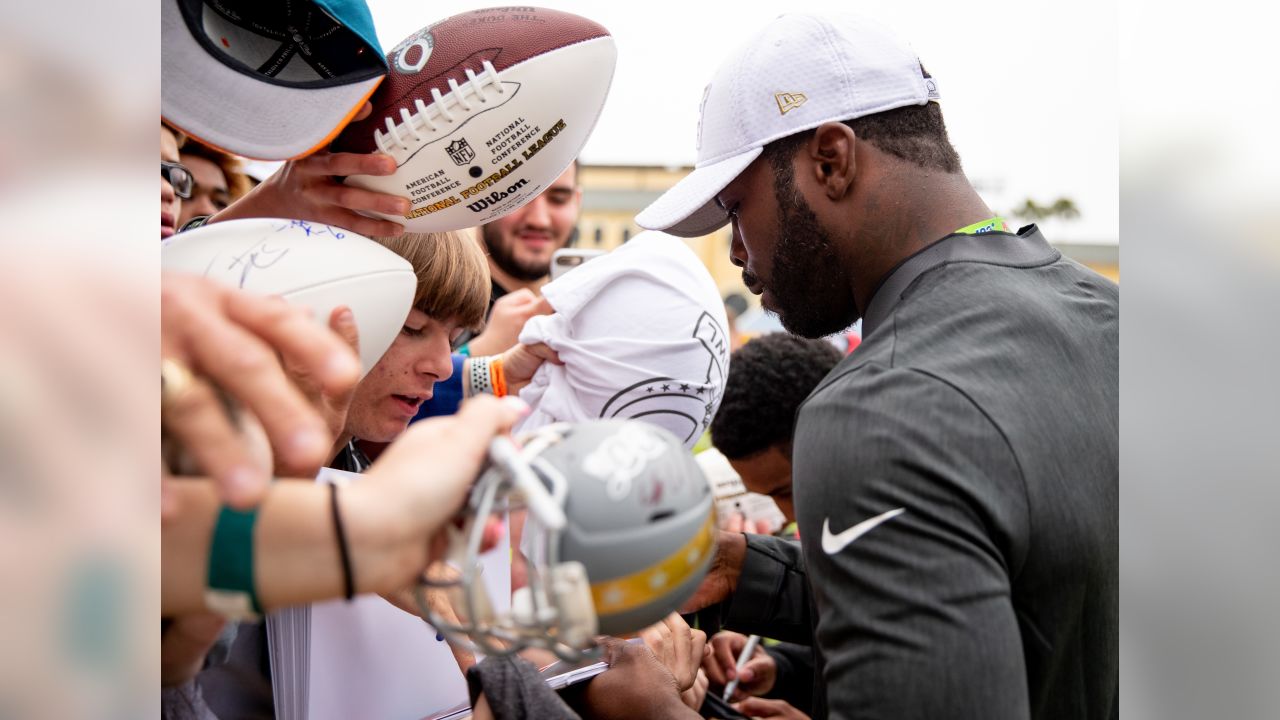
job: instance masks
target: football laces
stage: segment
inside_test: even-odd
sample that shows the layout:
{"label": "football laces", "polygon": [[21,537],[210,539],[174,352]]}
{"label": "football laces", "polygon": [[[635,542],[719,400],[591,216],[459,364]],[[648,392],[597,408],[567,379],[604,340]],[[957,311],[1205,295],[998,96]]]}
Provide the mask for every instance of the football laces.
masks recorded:
{"label": "football laces", "polygon": [[402,152],[410,149],[409,141],[420,143],[426,139],[422,132],[433,134],[440,131],[439,122],[454,124],[456,120],[453,110],[457,109],[464,114],[472,112],[474,107],[466,97],[471,94],[480,104],[487,104],[491,93],[501,95],[506,93],[499,74],[490,61],[486,60],[482,64],[482,70],[479,74],[469,68],[464,69],[466,80],[461,84],[454,78],[447,78],[449,91],[443,94],[438,87],[431,90],[432,101],[429,106],[420,98],[415,99],[412,114],[406,107],[400,110],[399,124],[394,117],[385,117],[385,132],[379,128],[374,130],[374,142],[381,151],[390,154],[397,146]]}

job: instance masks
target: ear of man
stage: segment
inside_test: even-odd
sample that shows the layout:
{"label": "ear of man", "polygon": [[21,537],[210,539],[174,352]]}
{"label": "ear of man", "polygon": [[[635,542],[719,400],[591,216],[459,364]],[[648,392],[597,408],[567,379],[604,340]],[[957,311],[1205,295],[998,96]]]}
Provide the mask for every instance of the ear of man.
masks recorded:
{"label": "ear of man", "polygon": [[827,122],[817,127],[801,154],[803,160],[809,165],[813,177],[830,201],[840,201],[852,190],[854,178],[858,169],[855,151],[858,140],[850,127],[840,122]]}

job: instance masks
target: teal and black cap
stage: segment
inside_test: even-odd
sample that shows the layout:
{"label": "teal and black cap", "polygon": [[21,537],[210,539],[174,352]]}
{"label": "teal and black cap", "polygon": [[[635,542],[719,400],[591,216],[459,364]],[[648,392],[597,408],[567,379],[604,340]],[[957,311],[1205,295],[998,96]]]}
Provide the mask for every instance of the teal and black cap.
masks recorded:
{"label": "teal and black cap", "polygon": [[207,144],[251,159],[280,160],[301,157],[327,146],[358,111],[386,75],[386,62],[374,31],[372,18],[364,0],[162,0],[162,116],[168,123]]}

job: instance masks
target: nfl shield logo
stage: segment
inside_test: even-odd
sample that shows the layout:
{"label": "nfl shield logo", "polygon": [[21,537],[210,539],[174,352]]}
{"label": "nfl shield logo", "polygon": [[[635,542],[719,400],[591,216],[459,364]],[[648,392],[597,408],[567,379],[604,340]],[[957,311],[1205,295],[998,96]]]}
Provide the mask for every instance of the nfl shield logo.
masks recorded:
{"label": "nfl shield logo", "polygon": [[475,158],[475,153],[463,137],[447,145],[446,149],[450,157],[456,165],[461,166],[470,162]]}

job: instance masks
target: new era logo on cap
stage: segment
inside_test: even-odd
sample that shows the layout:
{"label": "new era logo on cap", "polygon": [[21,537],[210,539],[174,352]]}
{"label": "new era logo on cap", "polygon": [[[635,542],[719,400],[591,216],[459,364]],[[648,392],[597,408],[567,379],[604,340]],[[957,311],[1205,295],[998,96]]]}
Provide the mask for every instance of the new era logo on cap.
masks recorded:
{"label": "new era logo on cap", "polygon": [[801,93],[789,93],[784,92],[774,94],[781,114],[785,114],[789,111],[798,107],[807,101],[807,97]]}

